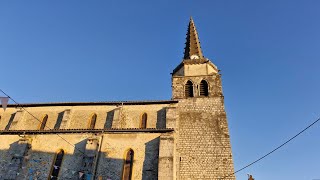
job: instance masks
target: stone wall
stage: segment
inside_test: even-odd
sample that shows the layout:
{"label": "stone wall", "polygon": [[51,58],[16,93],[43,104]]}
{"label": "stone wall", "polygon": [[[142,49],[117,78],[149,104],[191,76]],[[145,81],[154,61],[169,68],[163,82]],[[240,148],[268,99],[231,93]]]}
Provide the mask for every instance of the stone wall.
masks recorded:
{"label": "stone wall", "polygon": [[[65,156],[64,156],[60,172],[59,177],[67,179],[77,179],[78,174],[72,174],[71,171],[77,171],[81,169],[82,154],[85,150],[85,143],[82,143],[82,141],[86,141],[89,135],[63,135],[62,133],[61,137],[68,140],[72,145],[69,144],[56,135],[47,135],[25,136],[24,138],[29,139],[29,148],[27,152],[23,157],[23,164],[19,168],[17,172],[18,179],[30,179],[28,178],[36,179],[47,179],[50,175],[52,168],[53,162],[55,158],[56,153],[62,148],[65,152]],[[6,172],[13,171],[12,163],[9,162],[14,158],[15,154],[13,155],[14,149],[18,149],[22,150],[25,148],[19,144],[20,137],[16,135],[1,135],[0,138],[1,143],[0,148],[0,157],[2,161],[2,170],[6,171],[1,173],[0,179],[2,180]]]}
{"label": "stone wall", "polygon": [[[222,92],[221,75],[216,73],[201,75],[207,71],[200,72],[196,71],[198,67],[197,65],[190,65],[195,72],[197,76],[181,76],[173,75],[172,80],[172,93],[173,99],[178,99],[179,101],[176,111],[178,118],[176,118],[175,141],[176,166],[177,178],[185,180],[192,179],[218,179],[226,176],[234,172],[231,148],[229,135],[226,115],[224,107],[224,100]],[[185,97],[185,85],[187,81],[191,81],[193,84],[194,97]],[[208,96],[200,96],[200,83],[202,80],[206,80],[208,84]],[[234,174],[227,179],[235,179]]]}
{"label": "stone wall", "polygon": [[164,180],[170,180],[174,179],[174,139],[173,134],[163,134],[160,138],[160,144],[159,161],[159,165],[158,169],[159,175],[159,179]]}
{"label": "stone wall", "polygon": [[[226,115],[224,110],[223,99],[222,97],[217,97],[213,98],[193,98],[180,100],[178,105],[179,119],[178,144],[176,149],[180,158],[178,163],[179,175],[179,179],[218,179],[234,172],[231,148]],[[232,175],[229,179],[236,179]]]}
{"label": "stone wall", "polygon": [[156,133],[154,134],[148,134],[139,133],[135,134],[105,134],[103,137],[103,143],[101,147],[101,151],[99,159],[97,173],[97,177],[101,176],[105,179],[109,178],[113,180],[120,180],[122,177],[123,165],[125,156],[128,150],[132,149],[134,153],[134,157],[132,179],[141,179],[150,180],[158,178],[158,167],[159,145],[159,138],[160,134]]}
{"label": "stone wall", "polygon": [[[147,128],[155,128],[159,129],[174,128],[174,132],[168,133],[151,133],[145,132],[92,134],[92,133],[32,135],[21,137],[14,135],[0,135],[0,157],[5,163],[0,164],[0,180],[14,178],[15,175],[20,177],[24,176],[41,179],[47,179],[50,175],[56,154],[62,148],[65,153],[59,177],[65,179],[78,179],[78,172],[82,171],[87,173],[96,174],[96,178],[118,180],[122,178],[123,165],[126,152],[131,149],[134,153],[134,158],[132,179],[214,179],[221,178],[234,172],[229,134],[223,99],[220,74],[211,74],[213,75],[185,77],[175,75],[172,80],[173,94],[173,99],[179,99],[178,103],[167,104],[115,105],[59,106],[25,107],[31,114],[22,109],[10,107],[5,111],[0,110],[0,130],[37,130],[40,126],[40,122],[44,116],[48,114],[47,129],[89,129],[90,120],[93,114],[97,115],[94,129],[105,129],[140,128],[142,114],[147,112]],[[194,84],[194,98],[186,98],[184,92],[184,85],[190,79]],[[207,80],[209,87],[207,97],[199,96],[199,85],[202,79]],[[9,178],[4,176],[7,172],[11,173]],[[227,179],[234,180],[234,175]],[[39,162],[47,162],[40,165]],[[62,140],[66,139],[69,143]]]}
{"label": "stone wall", "polygon": [[[119,134],[106,134],[102,135],[86,134],[74,134],[68,135],[64,134],[56,135],[40,135],[26,136],[30,141],[30,148],[22,158],[23,162],[17,169],[12,164],[12,160],[19,151],[24,151],[25,147],[18,143],[21,137],[14,135],[4,135],[0,136],[0,180],[5,178],[9,171],[23,179],[35,178],[40,179],[48,179],[52,170],[56,153],[62,148],[65,153],[59,174],[59,178],[76,180],[79,176],[78,171],[92,172],[96,171],[96,180],[99,176],[103,179],[109,178],[113,180],[121,180],[125,153],[131,148],[134,152],[133,175],[133,179],[158,179],[158,165],[160,133],[132,133],[130,134],[124,133]],[[88,164],[85,157],[94,157],[93,164],[97,157],[97,163],[93,165],[91,170],[87,168]],[[90,145],[89,140],[98,139],[97,144]],[[100,151],[100,155],[94,158],[96,151]],[[68,140],[72,145],[61,139],[61,137]]]}
{"label": "stone wall", "polygon": [[[63,149],[65,153],[59,174],[59,178],[68,179],[78,179],[79,171],[91,174],[96,174],[95,179],[101,178],[105,179],[109,178],[113,180],[122,179],[122,173],[125,153],[130,149],[134,150],[133,179],[158,179],[160,133],[137,133],[115,133],[93,134],[92,133],[31,135],[23,137],[29,140],[29,148],[24,155],[21,162],[13,166],[15,160],[17,149],[24,152],[24,147],[20,146],[16,146],[23,139],[17,135],[0,135],[0,159],[2,160],[0,166],[0,180],[30,177],[40,179],[48,179],[52,170],[55,157],[58,151]],[[166,104],[154,104],[150,105],[97,106],[70,106],[28,107],[26,108],[32,115],[21,109],[9,107],[6,111],[0,110],[0,130],[36,130],[40,128],[40,123],[36,118],[41,121],[44,116],[48,115],[46,126],[49,126],[44,130],[55,129],[87,129],[90,121],[90,117],[95,113],[97,116],[95,127],[97,129],[108,128],[140,128],[140,121],[143,113],[147,113],[148,118],[147,123],[147,128],[156,128],[161,129],[166,128],[167,124],[166,119],[167,113],[171,121],[168,126],[174,127],[175,117],[175,109],[174,105]],[[8,170],[12,174],[10,177],[6,175]],[[166,146],[163,150],[168,153]]]}
{"label": "stone wall", "polygon": [[39,129],[42,120],[45,115],[48,115],[48,119],[46,125],[46,130],[51,129],[85,129],[89,127],[90,121],[93,114],[97,115],[95,126],[95,129],[112,128],[140,128],[142,114],[146,112],[148,117],[147,124],[147,128],[165,128],[166,112],[166,108],[169,104],[156,104],[154,105],[141,105],[105,106],[72,106],[32,107],[25,108],[33,115],[31,115],[22,109],[8,107],[6,111],[0,110],[0,114],[1,118],[0,123],[0,130],[35,130]]}

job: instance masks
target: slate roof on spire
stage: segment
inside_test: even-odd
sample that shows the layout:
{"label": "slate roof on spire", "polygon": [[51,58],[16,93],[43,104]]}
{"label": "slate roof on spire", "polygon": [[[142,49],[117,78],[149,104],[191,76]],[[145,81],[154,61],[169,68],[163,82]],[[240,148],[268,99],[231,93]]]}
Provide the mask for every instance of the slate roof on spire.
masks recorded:
{"label": "slate roof on spire", "polygon": [[[186,65],[204,64],[208,64],[209,65],[217,72],[219,71],[216,65],[215,65],[208,59],[203,56],[197,31],[193,20],[191,16],[190,18],[190,21],[188,26],[188,30],[186,40],[186,45],[184,55],[184,57],[181,63],[175,68],[171,74],[173,75],[181,69]],[[198,56],[193,56],[193,55],[197,55]]]}
{"label": "slate roof on spire", "polygon": [[186,39],[186,43],[184,55],[184,59],[191,59],[192,54],[193,55],[197,55],[200,59],[204,58],[202,52],[200,45],[200,43],[197,31],[193,20],[191,16],[190,18],[190,21],[188,26],[188,30]]}

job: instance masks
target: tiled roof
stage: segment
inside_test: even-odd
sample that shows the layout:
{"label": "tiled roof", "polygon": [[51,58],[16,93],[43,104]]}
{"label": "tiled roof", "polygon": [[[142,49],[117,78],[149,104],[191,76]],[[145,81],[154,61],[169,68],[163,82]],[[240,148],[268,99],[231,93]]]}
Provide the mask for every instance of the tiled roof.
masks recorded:
{"label": "tiled roof", "polygon": [[186,39],[186,43],[184,55],[184,59],[191,59],[192,54],[193,55],[197,55],[201,60],[203,58],[202,49],[201,51],[200,43],[197,31],[193,20],[191,16],[190,21],[188,27],[187,35]]}
{"label": "tiled roof", "polygon": [[50,106],[85,106],[104,105],[139,105],[158,104],[169,104],[176,103],[179,101],[173,100],[147,100],[145,101],[107,101],[89,102],[59,102],[41,103],[22,103],[18,105],[16,104],[8,104],[7,108],[8,107],[31,107]]}
{"label": "tiled roof", "polygon": [[67,133],[160,133],[171,132],[175,130],[172,128],[156,129],[158,128],[148,128],[144,129],[140,128],[113,128],[111,129],[61,129],[41,130],[0,130],[0,135],[22,135],[31,134],[48,134]]}

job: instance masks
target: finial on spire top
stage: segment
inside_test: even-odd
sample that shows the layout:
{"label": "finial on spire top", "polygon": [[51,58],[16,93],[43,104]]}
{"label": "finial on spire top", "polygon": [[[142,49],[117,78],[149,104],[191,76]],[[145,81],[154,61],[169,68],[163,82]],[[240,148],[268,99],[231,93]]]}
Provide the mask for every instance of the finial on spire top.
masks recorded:
{"label": "finial on spire top", "polygon": [[186,39],[186,43],[184,55],[184,59],[202,59],[203,57],[203,56],[202,52],[198,35],[194,22],[192,16],[190,16],[190,21],[188,26],[188,30]]}

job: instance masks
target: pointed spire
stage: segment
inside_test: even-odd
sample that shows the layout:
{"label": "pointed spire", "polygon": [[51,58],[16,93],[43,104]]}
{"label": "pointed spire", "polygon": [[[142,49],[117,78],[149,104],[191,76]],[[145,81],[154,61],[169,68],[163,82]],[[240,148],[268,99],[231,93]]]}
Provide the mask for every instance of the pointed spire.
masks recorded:
{"label": "pointed spire", "polygon": [[184,55],[184,59],[202,59],[203,57],[202,51],[200,45],[200,43],[197,31],[193,20],[191,16],[190,18],[190,21],[188,26],[188,30],[186,39],[186,43]]}

